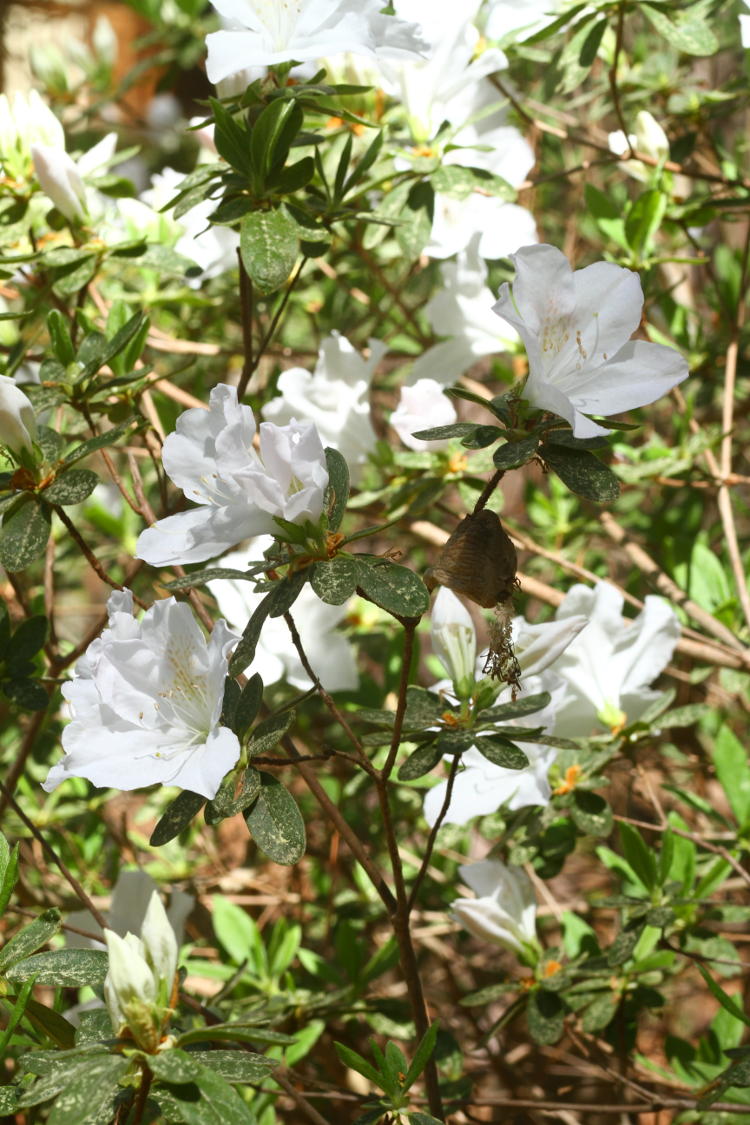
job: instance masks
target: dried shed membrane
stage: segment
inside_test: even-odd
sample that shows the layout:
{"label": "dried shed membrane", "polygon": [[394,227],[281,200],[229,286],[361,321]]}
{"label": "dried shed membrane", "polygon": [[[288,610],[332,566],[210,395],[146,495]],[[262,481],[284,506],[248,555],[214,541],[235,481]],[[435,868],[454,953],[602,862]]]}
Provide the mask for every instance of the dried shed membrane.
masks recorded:
{"label": "dried shed membrane", "polygon": [[482,509],[464,517],[445,544],[437,563],[428,574],[427,583],[430,588],[440,584],[486,608],[495,608],[495,621],[490,632],[490,648],[483,671],[492,678],[504,681],[518,688],[520,669],[513,650],[511,633],[512,595],[518,584],[516,576],[517,554],[495,511]]}

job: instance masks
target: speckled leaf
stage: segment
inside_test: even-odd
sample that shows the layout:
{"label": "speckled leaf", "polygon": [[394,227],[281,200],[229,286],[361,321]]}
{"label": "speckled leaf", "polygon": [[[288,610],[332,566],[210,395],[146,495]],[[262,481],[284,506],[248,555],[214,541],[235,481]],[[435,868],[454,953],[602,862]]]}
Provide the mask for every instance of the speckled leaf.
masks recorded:
{"label": "speckled leaf", "polygon": [[86,985],[93,987],[103,984],[108,968],[108,956],[105,951],[92,949],[63,949],[37,954],[12,967],[7,973],[8,979],[15,981],[24,981],[36,974],[36,983],[61,987],[82,987]]}
{"label": "speckled leaf", "polygon": [[389,561],[378,559],[366,562],[358,559],[359,587],[369,599],[388,612],[400,618],[418,618],[427,610],[429,603],[429,595],[424,583],[413,571]]}
{"label": "speckled leaf", "polygon": [[106,1055],[87,1059],[86,1068],[67,1083],[63,1091],[58,1096],[48,1119],[48,1125],[85,1125],[96,1120],[99,1114],[111,1104],[118,1091],[118,1081],[131,1066],[130,1060],[118,1055]]}
{"label": "speckled leaf", "polygon": [[332,605],[338,605],[343,603],[354,594],[359,581],[359,563],[355,559],[343,556],[339,556],[331,560],[317,563],[310,583],[314,591],[322,601]]}
{"label": "speckled leaf", "polygon": [[0,565],[13,572],[22,570],[41,555],[45,550],[50,530],[50,517],[49,508],[33,501],[28,501],[11,514],[4,517],[0,531]]}
{"label": "speckled leaf", "polygon": [[571,491],[587,499],[597,502],[604,502],[616,499],[619,495],[619,483],[612,471],[587,450],[569,448],[547,442],[540,447],[539,453],[543,460],[560,478]]}
{"label": "speckled leaf", "polygon": [[202,807],[206,798],[185,789],[168,807],[156,826],[149,841],[152,846],[160,846],[170,841],[186,828]]}
{"label": "speckled leaf", "polygon": [[261,773],[261,791],[255,803],[245,816],[248,827],[257,844],[270,859],[279,864],[288,865],[296,863],[304,853],[306,840],[304,822],[294,799],[288,791],[271,774]]}

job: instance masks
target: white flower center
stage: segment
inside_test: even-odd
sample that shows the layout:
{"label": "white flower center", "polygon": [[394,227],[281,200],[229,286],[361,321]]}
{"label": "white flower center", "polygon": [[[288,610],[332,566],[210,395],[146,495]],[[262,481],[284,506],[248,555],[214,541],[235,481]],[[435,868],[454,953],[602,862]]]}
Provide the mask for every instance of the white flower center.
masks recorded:
{"label": "white flower center", "polygon": [[[179,638],[171,637],[165,655],[171,674],[171,685],[160,693],[155,705],[164,721],[171,725],[185,729],[192,734],[191,742],[198,744],[205,742],[213,724],[212,703],[209,698],[205,677],[190,647]],[[161,752],[160,756],[168,759],[170,754]]]}
{"label": "white flower center", "polygon": [[301,10],[303,0],[251,0],[251,5],[270,37],[273,50],[283,50],[289,43],[292,38]]}

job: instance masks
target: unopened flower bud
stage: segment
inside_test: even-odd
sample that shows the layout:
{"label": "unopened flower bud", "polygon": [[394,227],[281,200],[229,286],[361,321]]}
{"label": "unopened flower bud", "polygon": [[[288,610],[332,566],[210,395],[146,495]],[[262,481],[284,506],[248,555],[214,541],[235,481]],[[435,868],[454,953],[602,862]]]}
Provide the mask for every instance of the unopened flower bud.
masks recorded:
{"label": "unopened flower bud", "polygon": [[22,450],[32,451],[37,432],[36,420],[32,404],[26,395],[9,376],[0,376],[0,444],[6,446],[16,453]]}

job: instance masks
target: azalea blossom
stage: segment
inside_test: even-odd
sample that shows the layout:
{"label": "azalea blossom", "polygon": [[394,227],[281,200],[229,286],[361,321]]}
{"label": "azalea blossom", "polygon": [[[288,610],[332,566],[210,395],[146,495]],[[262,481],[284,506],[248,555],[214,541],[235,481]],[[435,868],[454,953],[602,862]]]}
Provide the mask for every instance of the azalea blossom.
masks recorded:
{"label": "azalea blossom", "polygon": [[207,641],[188,606],[171,598],[158,601],[137,621],[133,616],[131,591],[115,591],[108,600],[109,627],[91,644],[77,664],[75,678],[63,686],[62,694],[70,705],[73,719],[62,732],[64,758],[51,768],[43,787],[49,793],[70,776],[84,777],[97,786],[131,790],[155,784],[175,785],[213,799],[221,781],[239,758],[240,744],[234,732],[219,724],[229,655],[238,639],[220,619]]}
{"label": "azalea blossom", "polygon": [[155,1053],[172,1012],[170,1005],[178,959],[178,948],[174,933],[158,894],[153,891],[144,919],[139,937],[130,931],[123,937],[106,928],[104,934],[109,956],[109,967],[104,983],[104,996],[114,1032],[118,1036],[128,1031],[139,1048]]}
{"label": "azalea blossom", "polygon": [[[307,583],[291,608],[291,612],[307,657],[325,691],[356,691],[359,679],[353,647],[338,628],[350,610],[350,603],[331,605],[323,602]],[[282,617],[268,617],[263,625],[253,661],[244,671],[248,676],[258,672],[266,685],[283,679],[293,687],[304,692],[310,688],[311,682],[294,645],[287,625]],[[228,579],[214,579],[206,585],[216,599],[220,612],[234,628],[241,632],[265,594],[255,592],[252,581]],[[218,566],[234,569],[244,569],[249,559],[261,559],[264,551],[274,541],[269,537],[259,537],[242,549],[219,559]]]}
{"label": "azalea blossom", "polygon": [[453,916],[475,937],[495,943],[533,960],[539,947],[536,931],[536,901],[532,882],[521,867],[506,865],[497,860],[486,859],[476,863],[458,866],[459,876],[474,892],[476,898],[460,898],[453,901],[451,909]]}
{"label": "azalea blossom", "polygon": [[435,334],[451,337],[430,348],[414,362],[409,379],[410,384],[429,376],[445,387],[450,385],[480,358],[513,350],[519,339],[515,330],[498,318],[492,309],[494,297],[487,284],[487,266],[479,253],[480,233],[476,233],[453,261],[445,262],[440,268],[444,286],[426,304],[425,311]]}
{"label": "azalea blossom", "polygon": [[37,436],[37,426],[33,405],[27,396],[16,384],[13,379],[7,376],[0,376],[0,444],[17,454],[22,450],[33,452],[33,443]]}
{"label": "azalea blossom", "polygon": [[[121,870],[113,887],[110,906],[104,913],[108,928],[123,938],[128,930],[140,930],[153,895],[158,889],[156,881],[142,868]],[[182,942],[185,922],[195,903],[195,896],[173,888],[166,911],[167,917],[172,928],[178,945]],[[70,926],[99,933],[99,925],[88,910],[70,912],[66,917]],[[105,948],[103,942],[87,938],[70,930],[66,935],[66,944],[72,948]]]}
{"label": "azalea blossom", "polygon": [[555,732],[564,736],[579,737],[609,729],[614,730],[636,721],[660,695],[649,686],[669,662],[680,634],[679,620],[668,602],[657,596],[647,595],[642,612],[633,621],[622,618],[623,596],[610,584],[602,581],[592,588],[578,583],[570,589],[555,613],[559,623],[568,620],[574,615],[585,614],[589,625],[555,661],[554,670],[566,683],[568,689],[555,715]]}
{"label": "azalea blossom", "polygon": [[314,373],[296,366],[281,373],[277,386],[278,395],[260,410],[264,418],[280,425],[287,423],[294,417],[305,417],[314,423],[323,442],[342,453],[349,467],[353,482],[357,481],[361,468],[374,448],[377,440],[372,426],[369,393],[374,373],[388,346],[374,338],[369,341],[369,358],[361,356],[347,339],[336,331],[322,341]]}
{"label": "azalea blossom", "polygon": [[380,54],[396,56],[418,54],[424,45],[418,27],[392,16],[383,15],[380,0],[210,0],[227,24],[227,29],[209,34],[206,40],[208,53],[206,68],[210,82],[217,83],[248,67],[271,66],[294,60],[300,62],[348,52],[373,56]]}
{"label": "azalea blossom", "polygon": [[[547,775],[557,756],[557,748],[523,741],[522,748],[528,759],[528,765],[519,770],[495,765],[482,755],[480,736],[475,745],[462,754],[460,770],[454,778],[451,800],[442,822],[464,824],[477,816],[493,813],[503,806],[515,810],[526,806],[547,804],[552,794]],[[550,732],[557,730],[556,715],[567,699],[568,685],[554,670],[559,657],[587,625],[584,614],[572,614],[558,621],[532,625],[520,617],[514,619],[511,627],[513,648],[522,676],[521,693],[527,695],[549,692],[550,702],[532,716],[499,724],[541,727]],[[432,646],[461,695],[471,693],[471,680],[481,680],[485,654],[476,659],[476,636],[472,619],[460,599],[450,590],[442,588],[435,600],[432,613]],[[426,791],[423,812],[428,824],[434,825],[442,810],[447,790],[447,779]],[[510,702],[512,689],[504,688],[498,694],[495,705]],[[450,695],[448,684],[438,683],[433,689]]]}
{"label": "azalea blossom", "polygon": [[522,396],[534,407],[559,415],[571,425],[576,438],[586,438],[611,432],[590,419],[587,414],[612,415],[651,403],[688,376],[687,362],[675,349],[662,345],[629,339],[640,323],[644,295],[637,273],[603,261],[573,272],[566,257],[557,248],[544,244],[525,247],[512,256],[516,269],[516,280],[502,285],[494,311],[517,330],[527,348],[529,373]]}
{"label": "azalea blossom", "polygon": [[181,415],[176,424],[176,432],[168,436],[163,447],[163,465],[168,475],[198,507],[161,519],[139,536],[135,555],[156,566],[198,562],[219,555],[247,537],[279,531],[273,516],[295,523],[315,522],[321,517],[328,478],[324,450],[314,424],[291,421],[285,427],[266,422],[259,427],[260,453],[253,448],[256,427],[251,408],[238,403],[236,387],[220,384],[211,391],[208,410],[193,407]]}
{"label": "azalea blossom", "polygon": [[[742,47],[746,48],[750,47],[750,14],[747,12],[740,12],[739,17]],[[750,8],[750,2],[747,0],[741,0],[745,8]]]}
{"label": "azalea blossom", "polygon": [[552,22],[558,16],[559,0],[490,0],[484,32],[489,39],[504,41],[522,42]]}
{"label": "azalea blossom", "polygon": [[[639,110],[635,118],[635,132],[626,136],[621,129],[608,134],[609,149],[617,155],[627,155],[631,150],[635,150],[658,161],[668,160],[670,149],[669,140],[662,127],[648,110]],[[647,182],[653,173],[654,169],[646,165],[642,161],[630,159],[623,162],[622,167],[636,179]]]}
{"label": "azalea blossom", "polygon": [[439,426],[452,424],[456,421],[457,415],[452,403],[444,393],[441,384],[434,379],[423,378],[402,388],[398,405],[391,415],[389,421],[403,443],[409,448],[416,451],[437,450],[446,446],[449,442],[440,440],[427,440],[414,437],[414,432]]}
{"label": "azalea blossom", "polygon": [[4,175],[12,179],[20,180],[28,176],[31,169],[31,144],[40,144],[65,149],[65,138],[62,124],[36,91],[32,89],[27,96],[17,91],[11,101],[4,93],[0,95],[0,161]]}
{"label": "azalea blossom", "polygon": [[60,145],[33,143],[30,148],[34,167],[40,186],[56,208],[70,221],[82,221],[92,217],[92,212],[101,212],[106,206],[103,196],[96,192],[88,190],[84,182],[85,178],[105,170],[113,158],[117,142],[117,134],[109,133],[75,161]]}

